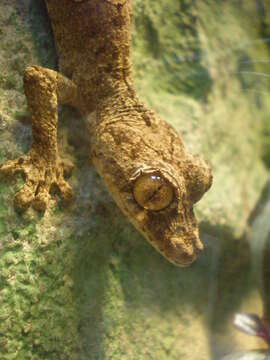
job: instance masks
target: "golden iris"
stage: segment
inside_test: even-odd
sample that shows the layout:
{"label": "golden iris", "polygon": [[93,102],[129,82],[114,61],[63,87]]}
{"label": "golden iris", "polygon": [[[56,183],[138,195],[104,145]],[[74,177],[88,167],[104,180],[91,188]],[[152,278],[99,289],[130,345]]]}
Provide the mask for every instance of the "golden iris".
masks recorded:
{"label": "golden iris", "polygon": [[141,176],[135,181],[133,192],[135,199],[139,205],[148,210],[152,210],[156,211],[161,210],[165,208],[172,202],[174,193],[173,188],[169,182],[165,179],[159,175],[151,174],[146,174]]}

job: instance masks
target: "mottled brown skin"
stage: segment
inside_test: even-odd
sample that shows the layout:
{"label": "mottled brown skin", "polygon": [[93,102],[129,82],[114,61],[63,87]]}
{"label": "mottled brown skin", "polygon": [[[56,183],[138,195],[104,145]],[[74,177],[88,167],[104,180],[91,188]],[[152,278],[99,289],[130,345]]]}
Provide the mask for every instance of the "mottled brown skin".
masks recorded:
{"label": "mottled brown skin", "polygon": [[[1,173],[8,175],[19,171],[25,174],[25,185],[15,196],[14,205],[20,210],[24,210],[32,204],[36,209],[45,211],[50,197],[49,191],[52,185],[57,186],[62,196],[67,202],[72,200],[72,190],[63,177],[64,170],[71,171],[71,166],[60,162],[57,146],[57,104],[67,104],[76,107],[86,121],[91,141],[91,159],[108,190],[124,214],[155,248],[171,262],[179,266],[186,266],[195,260],[197,252],[203,248],[198,235],[198,226],[193,213],[193,206],[211,186],[212,179],[210,167],[204,162],[185,152],[181,139],[175,130],[140,102],[133,87],[130,68],[130,44],[131,0],[45,0],[53,29],[59,61],[59,72],[36,66],[30,66],[25,70],[24,84],[33,132],[33,144],[29,153],[17,160],[7,161],[0,169]],[[173,199],[165,208],[157,211],[146,209],[137,202],[134,196],[134,187],[138,178],[147,174],[151,176],[159,176],[173,191]],[[157,196],[156,191],[150,196]]]}

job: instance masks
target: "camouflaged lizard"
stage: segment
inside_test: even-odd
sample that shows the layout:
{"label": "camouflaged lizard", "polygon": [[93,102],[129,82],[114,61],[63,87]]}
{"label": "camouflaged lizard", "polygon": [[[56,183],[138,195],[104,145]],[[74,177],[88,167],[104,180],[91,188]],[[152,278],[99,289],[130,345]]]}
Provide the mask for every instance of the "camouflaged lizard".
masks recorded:
{"label": "camouflaged lizard", "polygon": [[90,157],[109,192],[121,210],[150,243],[168,260],[178,266],[186,266],[194,261],[198,252],[202,250],[203,246],[199,239],[197,222],[193,213],[193,206],[211,186],[212,178],[210,167],[199,158],[186,153],[180,137],[174,129],[145,106],[138,98],[134,89],[131,75],[130,48],[131,0],[45,0],[54,35],[59,62],[59,72],[34,65],[26,68],[24,78],[24,87],[32,128],[33,140],[30,152],[16,160],[9,160],[1,166],[0,171],[4,176],[20,172],[25,176],[25,184],[15,196],[13,206],[22,211],[32,205],[36,210],[45,211],[49,203],[51,186],[57,186],[64,201],[68,202],[72,201],[72,189],[63,177],[65,166],[58,156],[57,138],[58,104],[67,104],[77,109],[86,121],[91,141]]}

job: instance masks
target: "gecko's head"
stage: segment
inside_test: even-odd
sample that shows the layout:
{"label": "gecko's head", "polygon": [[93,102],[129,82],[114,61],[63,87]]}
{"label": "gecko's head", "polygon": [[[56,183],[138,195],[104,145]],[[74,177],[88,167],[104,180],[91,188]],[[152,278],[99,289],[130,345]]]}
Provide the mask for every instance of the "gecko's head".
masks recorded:
{"label": "gecko's head", "polygon": [[113,125],[106,125],[106,131],[102,130],[102,135],[95,134],[96,142],[92,148],[92,161],[102,178],[111,194],[119,207],[129,220],[143,235],[167,260],[178,266],[187,266],[193,262],[203,247],[199,239],[197,222],[193,210],[194,205],[211,186],[212,178],[210,167],[197,157],[187,154],[184,150],[180,139],[166,123],[160,122],[157,127],[150,131],[146,128],[144,133],[145,137],[138,136],[137,132],[128,126]]}
{"label": "gecko's head", "polygon": [[128,215],[135,226],[162,255],[172,263],[178,266],[188,266],[196,259],[197,255],[203,248],[199,238],[197,222],[193,212],[193,206],[211,186],[212,178],[210,167],[196,158],[192,157],[183,163],[177,174],[172,175],[168,167],[147,167],[141,168],[131,177],[130,182],[132,190],[133,199],[129,201],[129,208],[132,213],[132,217],[130,211]]}

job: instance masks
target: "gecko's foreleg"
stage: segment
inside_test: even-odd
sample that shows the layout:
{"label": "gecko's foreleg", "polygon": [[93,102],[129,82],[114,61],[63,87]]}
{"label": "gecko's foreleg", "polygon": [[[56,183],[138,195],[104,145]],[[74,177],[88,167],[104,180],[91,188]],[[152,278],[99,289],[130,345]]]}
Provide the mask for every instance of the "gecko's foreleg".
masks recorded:
{"label": "gecko's foreleg", "polygon": [[32,128],[33,141],[31,149],[26,155],[14,160],[8,161],[0,167],[0,174],[5,175],[12,175],[20,171],[25,177],[25,183],[21,190],[15,195],[14,202],[15,207],[19,210],[24,210],[32,204],[38,210],[42,211],[46,209],[50,196],[50,190],[52,185],[57,187],[62,198],[67,201],[72,200],[72,192],[71,188],[65,180],[63,175],[64,167],[59,158],[58,153],[57,139],[58,103],[76,106],[76,87],[73,82],[54,71],[37,66],[30,66],[25,70],[24,81],[24,87]]}

